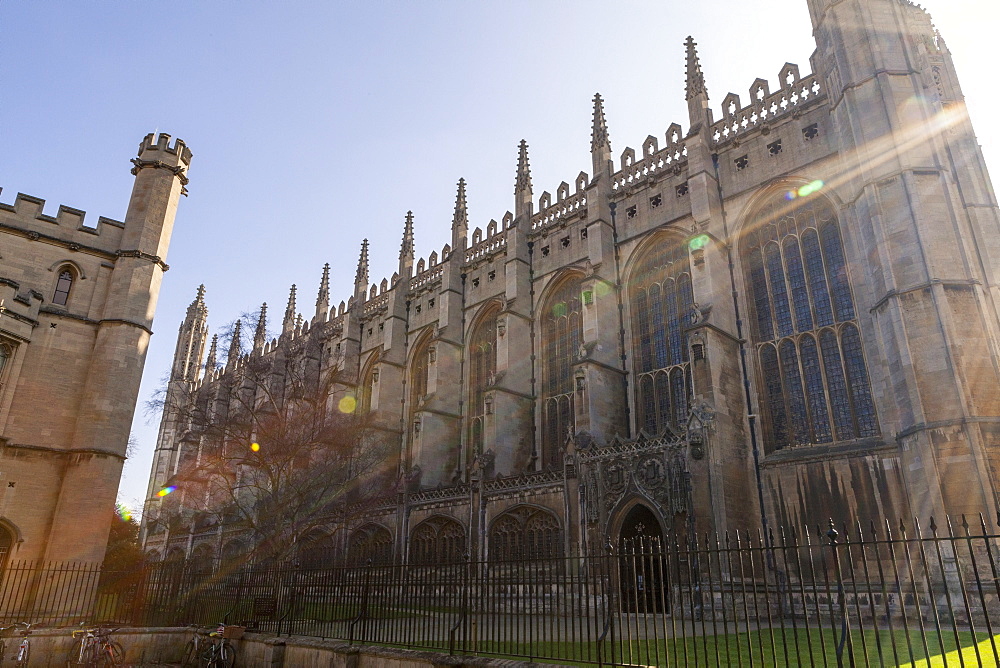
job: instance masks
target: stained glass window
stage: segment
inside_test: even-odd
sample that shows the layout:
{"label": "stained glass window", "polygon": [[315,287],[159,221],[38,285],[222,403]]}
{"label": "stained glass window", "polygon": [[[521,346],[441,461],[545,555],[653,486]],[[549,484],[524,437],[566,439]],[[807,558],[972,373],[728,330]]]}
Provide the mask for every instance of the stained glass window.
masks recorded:
{"label": "stained glass window", "polygon": [[635,355],[637,426],[652,434],[662,433],[666,429],[680,430],[686,425],[690,390],[687,344],[685,332],[694,303],[687,246],[680,238],[661,238],[660,242],[653,245],[642,255],[632,273],[630,289],[630,305]]}
{"label": "stained glass window", "polygon": [[879,431],[870,382],[864,358],[841,235],[834,212],[824,200],[817,198],[788,202],[783,199],[767,206],[744,237],[745,246],[741,249],[756,347],[762,408],[769,450],[812,443],[825,443],[877,436]]}
{"label": "stained glass window", "polygon": [[581,282],[578,276],[563,281],[549,298],[542,314],[542,346],[545,356],[543,386],[543,448],[542,463],[544,468],[556,468],[562,465],[562,447],[574,423],[573,397],[574,387],[572,370],[582,339]]}

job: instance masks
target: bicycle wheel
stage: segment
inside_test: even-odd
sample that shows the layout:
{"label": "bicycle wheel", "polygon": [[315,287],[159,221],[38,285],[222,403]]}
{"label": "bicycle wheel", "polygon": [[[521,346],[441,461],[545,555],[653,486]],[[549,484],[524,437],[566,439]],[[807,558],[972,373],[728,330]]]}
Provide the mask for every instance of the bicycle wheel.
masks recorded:
{"label": "bicycle wheel", "polygon": [[200,664],[195,641],[192,639],[186,643],[182,657],[182,668],[196,668]]}
{"label": "bicycle wheel", "polygon": [[87,650],[85,647],[81,653],[81,645],[83,641],[80,637],[74,640],[72,645],[66,656],[66,666],[69,668],[74,668],[80,666],[87,666],[89,663]]}
{"label": "bicycle wheel", "polygon": [[235,661],[235,649],[228,640],[223,640],[220,645],[216,665],[220,668],[233,668]]}
{"label": "bicycle wheel", "polygon": [[109,641],[101,646],[98,655],[96,665],[100,668],[116,668],[124,666],[124,651],[121,645],[114,641]]}

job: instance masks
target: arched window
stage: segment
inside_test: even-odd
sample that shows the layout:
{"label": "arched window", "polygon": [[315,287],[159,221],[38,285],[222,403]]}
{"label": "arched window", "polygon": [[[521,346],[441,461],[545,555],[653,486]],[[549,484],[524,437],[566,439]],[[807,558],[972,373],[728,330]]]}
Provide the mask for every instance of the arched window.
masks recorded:
{"label": "arched window", "polygon": [[469,347],[470,372],[469,403],[470,444],[474,457],[483,451],[483,425],[486,413],[485,395],[491,384],[496,371],[497,316],[500,309],[494,306],[488,308],[476,325],[470,338]]}
{"label": "arched window", "polygon": [[409,379],[410,386],[409,397],[409,428],[413,431],[416,413],[420,407],[421,402],[428,392],[428,374],[430,362],[430,336],[422,336],[415,346],[411,361]]}
{"label": "arched window", "polygon": [[202,543],[195,547],[189,559],[190,571],[194,574],[205,575],[212,574],[214,567],[214,553],[210,545]]}
{"label": "arched window", "polygon": [[238,568],[244,565],[248,560],[247,553],[248,551],[246,545],[238,539],[234,539],[225,544],[222,549],[222,559],[223,565],[229,568]]}
{"label": "arched window", "polygon": [[577,355],[582,339],[581,281],[578,275],[563,281],[548,298],[541,314],[542,338],[542,407],[543,444],[542,463],[545,468],[556,468],[562,465],[561,451],[569,433],[574,427],[574,403],[573,362]]}
{"label": "arched window", "polygon": [[432,517],[422,522],[415,527],[411,535],[410,546],[410,563],[417,565],[429,565],[461,562],[467,549],[466,538],[466,532],[460,523],[453,519],[442,517]]}
{"label": "arched window", "polygon": [[374,524],[367,524],[356,530],[351,534],[348,544],[348,562],[352,565],[366,565],[370,560],[372,565],[391,565],[393,557],[393,541],[390,532],[384,527]]}
{"label": "arched window", "polygon": [[636,377],[637,426],[651,434],[658,434],[669,428],[678,431],[687,423],[690,392],[690,370],[685,330],[690,321],[693,297],[687,246],[680,238],[668,237],[659,240],[643,254],[631,275],[629,293],[633,339],[632,348]]}
{"label": "arched window", "polygon": [[374,384],[376,381],[376,364],[373,362],[366,367],[361,376],[361,381],[358,387],[357,393],[358,395],[357,399],[358,403],[357,408],[358,413],[362,415],[369,413],[372,408],[372,397]]}
{"label": "arched window", "polygon": [[519,505],[499,516],[491,525],[489,537],[490,559],[499,561],[552,558],[561,557],[563,553],[561,525],[558,518],[549,511],[528,505]]}
{"label": "arched window", "polygon": [[775,198],[762,209],[743,236],[741,255],[749,294],[750,318],[758,364],[760,397],[769,451],[799,445],[846,441],[879,435],[871,387],[863,353],[838,220],[828,202],[821,197],[783,199]]}
{"label": "arched window", "polygon": [[9,558],[14,544],[14,538],[12,533],[4,527],[0,525],[0,572],[4,569]]}
{"label": "arched window", "polygon": [[307,569],[316,569],[329,567],[337,563],[335,537],[315,529],[299,540],[298,559],[300,567]]}
{"label": "arched window", "polygon": [[53,304],[65,306],[67,304],[74,280],[74,273],[68,268],[62,268],[59,274],[52,300]]}
{"label": "arched window", "polygon": [[12,356],[12,348],[8,345],[0,342],[0,381],[2,381],[2,374]]}

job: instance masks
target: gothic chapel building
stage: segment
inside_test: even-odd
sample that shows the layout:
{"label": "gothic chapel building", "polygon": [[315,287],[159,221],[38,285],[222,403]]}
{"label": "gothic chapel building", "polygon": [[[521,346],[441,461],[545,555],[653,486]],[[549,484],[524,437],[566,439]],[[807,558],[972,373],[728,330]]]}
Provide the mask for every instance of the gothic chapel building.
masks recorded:
{"label": "gothic chapel building", "polygon": [[[325,273],[312,318],[297,318],[293,293],[278,340],[256,342],[249,356],[305,357],[325,373],[344,372],[354,380],[345,388],[391,437],[405,484],[362,520],[332,524],[316,540],[336,549],[398,562],[471,554],[481,559],[526,554],[573,554],[640,532],[685,534],[757,527],[761,521],[799,527],[832,518],[868,520],[995,510],[1000,459],[1000,213],[947,47],[925,11],[907,0],[808,0],[816,42],[811,75],[786,62],[774,83],[757,78],[745,98],[730,92],[714,114],[693,39],[686,40],[688,128],[676,123],[636,148],[613,152],[601,98],[594,96],[591,169],[539,194],[532,183],[526,142],[518,148],[514,210],[469,235],[464,181],[459,181],[450,244],[414,263],[412,215],[406,218],[397,276],[370,285],[364,242],[351,299],[332,308]],[[165,509],[153,492],[169,483],[186,451],[195,457],[200,443],[165,413],[151,479],[144,542],[157,555],[221,555],[248,548],[226,523],[150,524]],[[216,368],[214,346],[203,375],[207,311],[200,291],[182,326],[170,387],[195,391],[220,383],[248,360],[235,351],[225,368]]]}

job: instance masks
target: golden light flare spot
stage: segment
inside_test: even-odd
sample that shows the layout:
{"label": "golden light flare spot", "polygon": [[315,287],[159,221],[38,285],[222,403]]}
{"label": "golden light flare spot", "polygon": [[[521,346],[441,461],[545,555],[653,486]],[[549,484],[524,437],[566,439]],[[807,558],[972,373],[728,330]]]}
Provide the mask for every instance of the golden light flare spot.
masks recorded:
{"label": "golden light flare spot", "polygon": [[250,448],[253,452],[257,452],[260,450],[260,446],[258,442],[255,442],[251,443]]}
{"label": "golden light flare spot", "polygon": [[130,510],[126,507],[122,505],[118,505],[117,510],[118,515],[123,521],[128,522],[132,519],[132,514]]}
{"label": "golden light flare spot", "polygon": [[354,412],[357,407],[357,400],[352,396],[344,396],[338,403],[338,408],[342,413],[349,414]]}
{"label": "golden light flare spot", "polygon": [[158,497],[164,497],[176,490],[176,486],[167,486],[158,491],[157,494]]}

